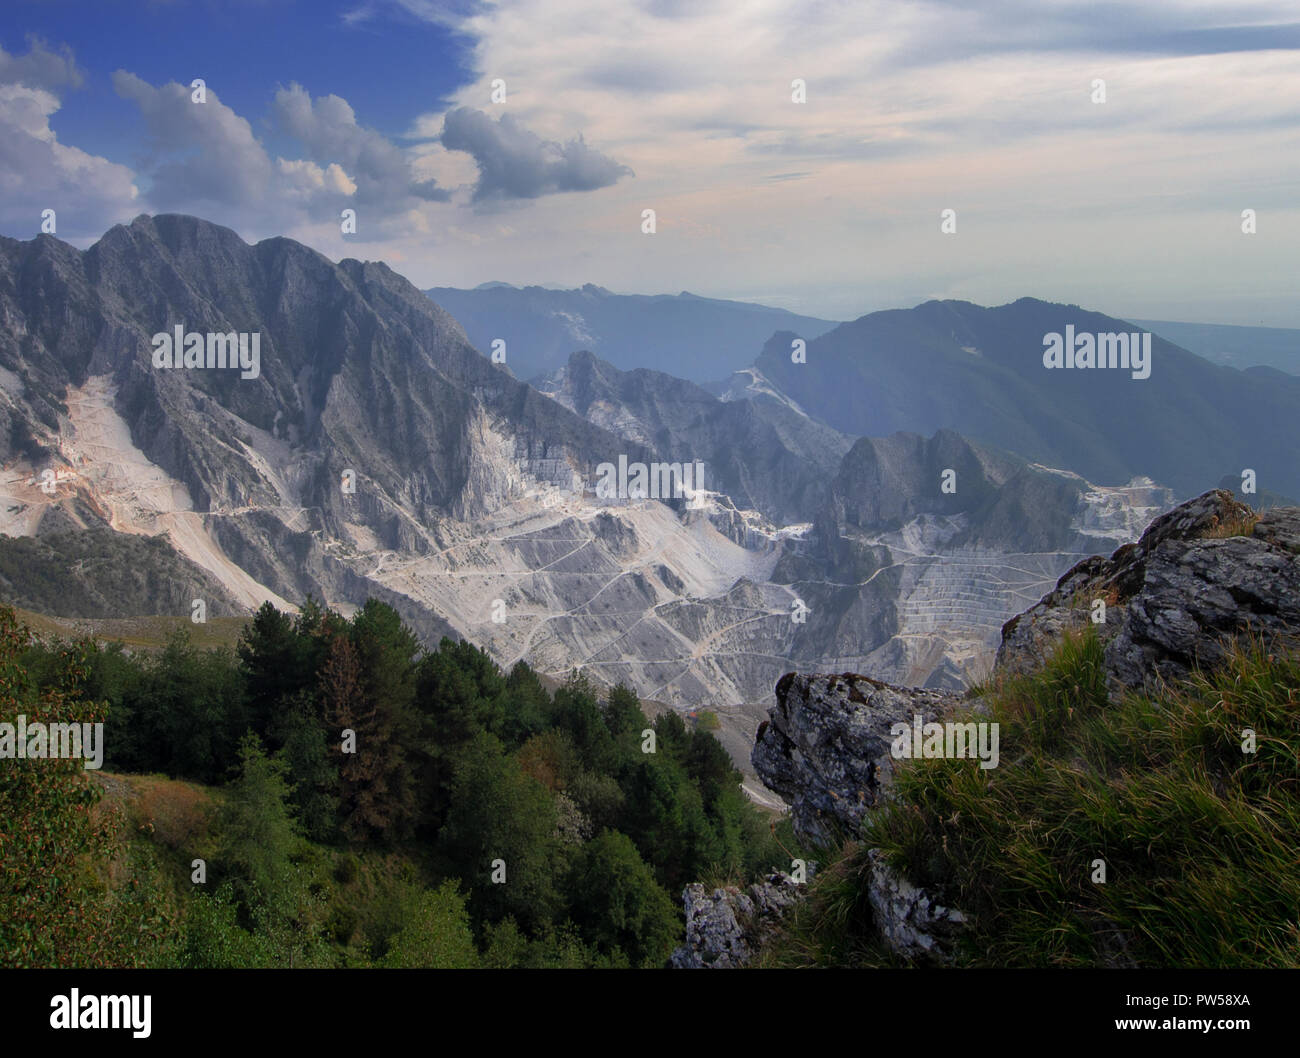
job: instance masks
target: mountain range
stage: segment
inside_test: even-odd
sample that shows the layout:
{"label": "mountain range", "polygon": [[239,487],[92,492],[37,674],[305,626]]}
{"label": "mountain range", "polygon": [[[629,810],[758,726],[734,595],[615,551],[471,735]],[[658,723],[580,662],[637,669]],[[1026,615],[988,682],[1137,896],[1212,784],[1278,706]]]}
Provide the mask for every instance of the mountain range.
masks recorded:
{"label": "mountain range", "polygon": [[[780,405],[849,437],[952,429],[981,442],[1114,486],[1144,474],[1171,486],[1186,498],[1254,469],[1258,495],[1300,496],[1297,439],[1290,425],[1299,406],[1300,331],[1123,319],[1030,298],[990,309],[962,301],[930,301],[910,309],[879,311],[840,325],[743,303],[693,297],[616,295],[596,285],[564,290],[493,283],[471,291],[437,287],[426,292],[464,324],[473,342],[486,353],[496,338],[504,338],[507,365],[548,392],[573,351],[587,351],[621,371],[646,370],[691,381],[723,399],[744,398],[756,404]],[[1079,334],[1151,333],[1152,375],[1143,379],[1121,370],[1048,370],[1043,365],[1044,338],[1071,327]],[[791,357],[796,340],[805,343],[806,353]]]}
{"label": "mountain range", "polygon": [[698,383],[714,380],[749,365],[764,341],[776,330],[789,329],[818,336],[836,325],[832,322],[751,303],[699,297],[684,291],[676,295],[620,295],[593,284],[570,290],[492,283],[472,289],[433,287],[425,293],[461,323],[474,346],[489,353],[496,339],[505,340],[505,362],[517,377],[527,379],[562,368],[573,351],[588,350],[620,369],[650,368]]}
{"label": "mountain range", "polygon": [[[767,389],[783,394],[813,418],[850,435],[880,436],[903,430],[926,434],[945,428],[1043,464],[1071,470],[1095,482],[1115,485],[1144,474],[1190,497],[1216,485],[1227,474],[1240,480],[1243,470],[1255,470],[1256,486],[1290,497],[1300,495],[1300,435],[1295,428],[1300,407],[1300,378],[1264,366],[1240,370],[1211,363],[1153,334],[1148,378],[1135,378],[1129,369],[1048,369],[1043,362],[1047,335],[1141,333],[1136,325],[1079,307],[1025,299],[991,309],[959,301],[929,301],[913,309],[876,312],[810,339],[789,331],[771,337],[753,366]],[[731,392],[744,391],[753,373],[736,377]],[[794,341],[807,342],[802,361],[795,359]]]}
{"label": "mountain range", "polygon": [[[807,340],[807,363],[790,362],[790,331],[770,336],[756,366],[711,387],[644,366],[625,370],[588,350],[572,350],[531,387],[477,348],[452,315],[383,264],[330,260],[287,238],[247,244],[232,231],[189,216],[158,215],[113,228],[85,252],[49,236],[0,242],[0,532],[0,576],[13,602],[69,616],[130,616],[149,604],[186,613],[194,595],[215,615],[247,612],[266,599],[288,609],[312,594],[347,613],[371,596],[392,604],[426,643],[448,634],[478,642],[505,666],[524,658],[545,675],[583,668],[597,684],[628,683],[641,697],[681,708],[716,707],[730,735],[751,733],[785,671],[855,671],[919,686],[957,689],[988,669],[1003,621],[1035,602],[1076,561],[1129,543],[1209,466],[1173,460],[1159,431],[1188,410],[1150,396],[1187,394],[1194,417],[1223,399],[1260,399],[1268,412],[1229,423],[1207,411],[1190,452],[1221,444],[1214,482],[1249,451],[1263,485],[1286,491],[1286,445],[1272,418],[1300,410],[1292,391],[1155,341],[1151,379],[1042,381],[1042,331],[1068,323],[1110,329],[1111,318],[1029,300],[994,310],[935,302],[904,312],[874,314]],[[260,370],[154,367],[154,336],[174,330],[260,336]],[[620,461],[704,464],[704,487],[692,502],[597,495],[600,468]]]}

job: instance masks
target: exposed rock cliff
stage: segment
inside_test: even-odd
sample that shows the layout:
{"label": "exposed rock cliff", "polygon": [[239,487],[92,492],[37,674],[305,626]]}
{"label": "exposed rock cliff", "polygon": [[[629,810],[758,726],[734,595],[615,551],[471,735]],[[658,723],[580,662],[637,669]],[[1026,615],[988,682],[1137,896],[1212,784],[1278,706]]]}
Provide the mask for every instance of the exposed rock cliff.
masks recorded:
{"label": "exposed rock cliff", "polygon": [[891,686],[859,675],[790,675],[783,677],[776,687],[777,705],[769,711],[769,721],[761,726],[750,758],[760,779],[789,802],[796,834],[813,845],[828,846],[841,837],[855,834],[864,815],[876,805],[892,773],[890,726],[900,722],[911,725],[917,713],[927,722],[956,706],[961,697],[952,693]]}
{"label": "exposed rock cliff", "polygon": [[565,367],[536,384],[541,391],[596,425],[653,449],[666,461],[702,461],[707,469],[703,488],[727,494],[739,509],[755,509],[779,524],[809,521],[826,498],[829,483],[853,440],[780,404],[742,400],[724,402],[693,383],[650,369],[622,372],[588,352],[573,353]]}

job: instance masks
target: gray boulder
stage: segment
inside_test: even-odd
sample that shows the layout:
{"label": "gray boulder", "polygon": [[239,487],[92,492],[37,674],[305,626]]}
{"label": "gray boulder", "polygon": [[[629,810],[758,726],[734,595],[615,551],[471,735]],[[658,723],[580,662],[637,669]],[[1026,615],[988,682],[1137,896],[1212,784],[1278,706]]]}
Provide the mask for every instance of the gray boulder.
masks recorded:
{"label": "gray boulder", "polygon": [[893,772],[890,727],[899,722],[911,725],[915,713],[928,722],[957,705],[961,697],[949,692],[897,687],[859,675],[803,675],[791,673],[783,677],[776,686],[777,705],[769,711],[769,720],[761,725],[750,759],[760,779],[790,803],[793,826],[800,838],[817,847],[829,847],[841,838],[855,835],[863,817],[884,794]]}
{"label": "gray boulder", "polygon": [[1195,667],[1212,668],[1223,660],[1226,644],[1237,635],[1252,634],[1267,640],[1300,633],[1300,508],[1267,509],[1246,536],[1207,537],[1226,525],[1248,525],[1253,513],[1223,490],[1212,490],[1155,520],[1136,544],[1118,549],[1110,559],[1088,558],[1062,577],[1056,588],[1031,609],[1006,624],[994,671],[1016,674],[1032,671],[1044,661],[1064,631],[1079,629],[1089,622],[1094,599],[1106,601],[1105,622],[1096,626],[1105,646],[1106,675],[1114,693],[1187,676]]}
{"label": "gray boulder", "polygon": [[[804,887],[785,872],[775,871],[765,879],[751,885],[743,891],[734,886],[721,887],[709,892],[703,884],[695,883],[687,886],[683,894],[686,916],[686,944],[672,953],[670,964],[675,969],[731,969],[746,966],[789,911],[803,897]],[[810,878],[815,866],[809,863],[808,869]]]}
{"label": "gray boulder", "polygon": [[914,885],[890,866],[879,849],[870,849],[867,854],[870,866],[866,879],[868,899],[873,911],[873,920],[881,938],[894,953],[912,962],[951,962],[951,944],[967,920],[960,911],[939,905],[927,891]]}

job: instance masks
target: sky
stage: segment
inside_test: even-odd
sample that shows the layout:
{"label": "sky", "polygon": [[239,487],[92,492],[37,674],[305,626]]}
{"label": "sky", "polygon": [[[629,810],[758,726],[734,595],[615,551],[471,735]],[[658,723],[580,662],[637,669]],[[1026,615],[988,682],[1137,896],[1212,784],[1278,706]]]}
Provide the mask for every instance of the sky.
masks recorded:
{"label": "sky", "polygon": [[[58,236],[81,248],[141,213],[188,212],[231,227],[248,241],[287,234],[333,259],[382,260],[422,288],[497,281],[743,299],[837,320],[947,297],[995,306],[1029,295],[1123,317],[1299,327],[1300,17],[1291,1],[1164,0],[1119,4],[1069,0],[807,0],[451,0],[8,0],[0,37],[0,235],[30,240],[53,208]],[[347,209],[355,210],[356,234],[341,231]],[[1254,210],[1254,233],[1243,232],[1243,210]]]}

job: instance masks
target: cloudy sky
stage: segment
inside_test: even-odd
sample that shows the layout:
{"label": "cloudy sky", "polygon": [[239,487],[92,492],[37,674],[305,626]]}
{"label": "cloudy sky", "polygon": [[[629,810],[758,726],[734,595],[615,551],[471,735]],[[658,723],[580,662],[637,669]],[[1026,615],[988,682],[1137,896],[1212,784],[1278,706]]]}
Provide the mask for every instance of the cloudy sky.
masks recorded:
{"label": "cloudy sky", "polygon": [[[59,236],[84,248],[110,226],[146,212],[190,212],[230,226],[250,241],[285,233],[333,258],[382,259],[421,287],[501,281],[741,298],[840,320],[941,296],[995,305],[1029,295],[1133,317],[1300,327],[1300,22],[1293,2],[998,0],[779,2],[772,0],[172,0],[7,0],[0,50],[0,234],[31,239],[46,208],[56,209]],[[358,234],[340,234],[340,211],[356,210]],[[956,210],[956,234],[941,232],[942,210]],[[656,210],[657,232],[642,234],[644,209]],[[1244,209],[1255,210],[1257,233],[1242,233]],[[193,102],[193,79],[205,80],[206,102]],[[792,101],[794,80],[806,82],[806,103]]]}

